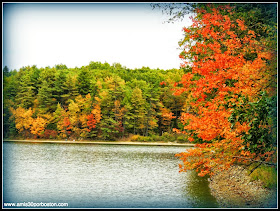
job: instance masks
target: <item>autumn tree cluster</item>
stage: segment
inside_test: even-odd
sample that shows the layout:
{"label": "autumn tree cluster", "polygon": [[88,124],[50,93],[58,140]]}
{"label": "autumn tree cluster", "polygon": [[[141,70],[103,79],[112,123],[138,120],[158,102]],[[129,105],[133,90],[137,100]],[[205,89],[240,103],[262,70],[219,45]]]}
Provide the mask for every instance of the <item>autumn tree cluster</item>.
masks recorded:
{"label": "autumn tree cluster", "polygon": [[11,71],[5,66],[4,70],[3,87],[4,108],[3,117],[4,138],[27,138],[92,139],[112,140],[133,134],[142,136],[159,135],[172,132],[172,127],[179,128],[178,118],[182,111],[184,103],[184,96],[174,96],[172,89],[174,83],[179,81],[184,73],[183,69],[162,70],[145,67],[138,69],[129,69],[117,63],[111,64],[91,61],[89,65],[78,68],[69,68],[62,64],[52,67],[38,68],[34,66],[23,67],[18,71]]}
{"label": "autumn tree cluster", "polygon": [[[251,160],[269,162],[273,162],[277,150],[276,139],[276,100],[277,96],[276,41],[276,19],[268,24],[257,16],[261,8],[268,7],[263,5],[247,11],[246,15],[240,13],[246,6],[234,6],[223,4],[203,4],[195,8],[195,16],[191,17],[193,25],[183,29],[185,35],[180,44],[183,50],[179,57],[183,60],[182,67],[190,70],[182,76],[181,80],[177,85],[176,95],[187,94],[188,98],[180,118],[185,130],[176,132],[186,133],[190,135],[189,140],[198,143],[194,149],[190,149],[177,155],[184,163],[180,166],[182,172],[191,169],[196,169],[200,176],[212,175],[215,168],[225,169],[237,162],[245,163]],[[252,15],[256,20],[250,19]]]}

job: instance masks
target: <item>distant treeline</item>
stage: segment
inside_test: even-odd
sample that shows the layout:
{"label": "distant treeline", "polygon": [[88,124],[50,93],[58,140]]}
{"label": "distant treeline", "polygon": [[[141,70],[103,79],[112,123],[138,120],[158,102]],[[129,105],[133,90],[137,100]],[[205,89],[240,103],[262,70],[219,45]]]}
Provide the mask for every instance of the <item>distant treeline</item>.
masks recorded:
{"label": "distant treeline", "polygon": [[144,136],[159,135],[166,133],[172,133],[173,128],[181,128],[182,126],[179,120],[180,115],[184,108],[186,93],[179,96],[173,95],[174,89],[179,88],[173,85],[180,81],[186,69],[176,69],[164,70],[145,67],[138,69],[129,69],[118,63],[111,64],[91,61],[89,65],[78,68],[70,68],[62,64],[52,67],[38,68],[34,66],[22,67],[19,71],[15,70],[11,71],[6,66],[3,70],[3,124],[4,138],[73,138],[94,139],[113,140],[119,138],[126,137],[131,134]]}

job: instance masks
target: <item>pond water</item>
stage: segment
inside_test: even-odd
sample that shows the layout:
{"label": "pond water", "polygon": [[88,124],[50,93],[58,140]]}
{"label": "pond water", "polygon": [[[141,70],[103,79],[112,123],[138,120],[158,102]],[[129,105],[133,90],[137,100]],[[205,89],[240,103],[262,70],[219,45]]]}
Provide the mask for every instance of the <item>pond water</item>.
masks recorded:
{"label": "pond water", "polygon": [[178,163],[180,163],[179,159],[173,155],[177,153],[185,151],[186,147],[170,146],[147,146],[113,145],[73,144],[27,143],[3,142],[3,196],[4,202],[19,203],[27,202],[38,203],[68,203],[68,207],[75,208],[186,208],[217,207],[218,205],[215,199],[210,193],[207,179],[198,177],[194,171],[179,173]]}

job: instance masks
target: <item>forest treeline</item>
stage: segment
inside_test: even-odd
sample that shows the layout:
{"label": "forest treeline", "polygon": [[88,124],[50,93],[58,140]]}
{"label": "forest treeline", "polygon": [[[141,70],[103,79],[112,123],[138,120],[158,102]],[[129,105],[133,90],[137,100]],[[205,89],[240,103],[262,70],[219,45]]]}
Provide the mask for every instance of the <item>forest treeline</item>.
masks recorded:
{"label": "forest treeline", "polygon": [[86,66],[69,68],[65,65],[59,64],[52,67],[39,68],[35,66],[27,66],[11,72],[7,66],[3,70],[3,96],[4,102],[3,106],[4,138],[25,138],[92,139],[113,140],[134,134],[142,137],[167,135],[172,133],[172,129],[183,127],[178,119],[184,107],[186,95],[174,96],[174,84],[179,81],[186,72],[185,68],[168,70],[152,69],[145,67],[138,69],[129,69],[118,63],[111,64],[98,62],[91,62]]}

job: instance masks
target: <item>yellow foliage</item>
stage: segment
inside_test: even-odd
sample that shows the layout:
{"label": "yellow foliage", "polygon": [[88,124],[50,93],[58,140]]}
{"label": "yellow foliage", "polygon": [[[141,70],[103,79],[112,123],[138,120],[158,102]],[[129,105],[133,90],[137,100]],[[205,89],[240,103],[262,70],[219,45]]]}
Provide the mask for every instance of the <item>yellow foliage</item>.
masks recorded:
{"label": "yellow foliage", "polygon": [[46,127],[47,122],[46,120],[40,117],[37,117],[33,122],[30,129],[31,133],[35,135],[40,135],[45,129],[45,125]]}
{"label": "yellow foliage", "polygon": [[131,141],[137,141],[139,137],[139,135],[134,135],[131,137]]}
{"label": "yellow foliage", "polygon": [[101,113],[101,106],[100,108],[99,104],[96,104],[94,107],[94,108],[91,112],[94,116],[97,123],[99,123],[102,117],[100,116],[102,116]]}
{"label": "yellow foliage", "polygon": [[33,116],[33,110],[30,108],[27,110],[21,107],[20,107],[16,109],[11,108],[11,111],[15,119],[16,128],[21,132],[25,129],[27,130],[30,129],[31,126],[33,122],[32,114]]}
{"label": "yellow foliage", "polygon": [[79,112],[80,110],[79,105],[72,100],[71,101],[69,105],[69,111],[71,115],[73,115]]}

